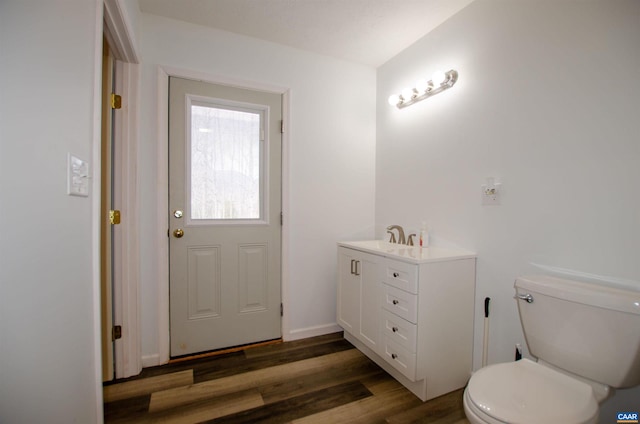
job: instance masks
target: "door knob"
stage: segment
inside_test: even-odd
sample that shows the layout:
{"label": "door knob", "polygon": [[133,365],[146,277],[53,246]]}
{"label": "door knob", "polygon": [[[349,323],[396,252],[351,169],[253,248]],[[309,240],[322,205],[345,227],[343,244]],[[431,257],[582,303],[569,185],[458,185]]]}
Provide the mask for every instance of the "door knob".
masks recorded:
{"label": "door knob", "polygon": [[181,229],[179,228],[175,230],[174,231],[173,233],[174,237],[179,238],[183,237],[184,233],[185,232]]}

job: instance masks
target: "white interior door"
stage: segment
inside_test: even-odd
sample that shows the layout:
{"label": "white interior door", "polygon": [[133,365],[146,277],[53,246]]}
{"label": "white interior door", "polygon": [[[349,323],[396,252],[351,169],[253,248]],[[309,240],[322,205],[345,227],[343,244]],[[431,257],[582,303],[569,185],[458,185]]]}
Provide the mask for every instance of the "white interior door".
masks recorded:
{"label": "white interior door", "polygon": [[170,333],[172,357],[279,338],[281,334],[281,142],[282,99],[280,95],[171,77],[169,92],[169,181]]}

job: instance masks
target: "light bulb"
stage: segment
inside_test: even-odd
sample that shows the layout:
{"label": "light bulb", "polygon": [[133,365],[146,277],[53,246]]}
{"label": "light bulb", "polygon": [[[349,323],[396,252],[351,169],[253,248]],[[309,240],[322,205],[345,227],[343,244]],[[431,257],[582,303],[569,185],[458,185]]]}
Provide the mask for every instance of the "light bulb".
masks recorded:
{"label": "light bulb", "polygon": [[397,106],[400,102],[401,100],[399,95],[397,94],[391,94],[388,99],[388,103],[393,106]]}
{"label": "light bulb", "polygon": [[425,93],[431,89],[431,87],[428,81],[424,79],[419,79],[421,80],[416,81],[416,91],[418,92],[418,96]]}
{"label": "light bulb", "polygon": [[414,94],[414,89],[412,88],[406,87],[408,88],[403,89],[401,93],[403,100],[403,102],[406,102],[412,99]]}
{"label": "light bulb", "polygon": [[432,81],[435,87],[439,87],[440,86],[446,81],[447,77],[445,73],[441,71],[437,71],[433,74],[432,79]]}

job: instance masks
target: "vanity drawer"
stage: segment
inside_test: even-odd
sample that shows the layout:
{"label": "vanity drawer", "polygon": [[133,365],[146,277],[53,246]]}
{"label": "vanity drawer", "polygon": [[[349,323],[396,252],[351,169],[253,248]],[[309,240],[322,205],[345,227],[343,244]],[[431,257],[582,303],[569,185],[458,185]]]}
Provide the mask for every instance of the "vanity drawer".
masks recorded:
{"label": "vanity drawer", "polygon": [[418,294],[418,273],[416,265],[409,264],[402,262],[390,260],[386,260],[385,265],[384,282],[388,284],[411,293]]}
{"label": "vanity drawer", "polygon": [[417,325],[409,322],[390,312],[382,308],[381,331],[381,335],[396,343],[404,348],[408,351],[415,353],[417,344]]}
{"label": "vanity drawer", "polygon": [[386,284],[382,284],[382,307],[396,315],[412,323],[417,324],[417,295],[409,293]]}
{"label": "vanity drawer", "polygon": [[405,376],[412,381],[415,381],[416,373],[416,354],[408,351],[399,345],[393,342],[386,337],[383,337],[383,351],[385,360]]}

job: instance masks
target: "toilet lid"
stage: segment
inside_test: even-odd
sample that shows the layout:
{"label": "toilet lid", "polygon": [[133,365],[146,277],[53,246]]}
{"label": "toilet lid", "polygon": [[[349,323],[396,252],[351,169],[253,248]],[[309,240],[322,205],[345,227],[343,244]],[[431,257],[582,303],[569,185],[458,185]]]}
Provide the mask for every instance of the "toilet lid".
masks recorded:
{"label": "toilet lid", "polygon": [[467,389],[470,400],[482,411],[496,420],[511,423],[556,423],[565,422],[578,423],[595,422],[598,412],[598,404],[594,397],[591,386],[561,373],[526,359],[519,361],[488,366],[477,371],[470,380]]}

